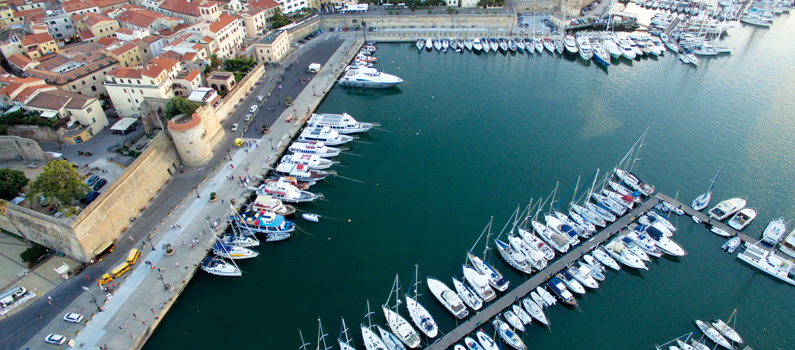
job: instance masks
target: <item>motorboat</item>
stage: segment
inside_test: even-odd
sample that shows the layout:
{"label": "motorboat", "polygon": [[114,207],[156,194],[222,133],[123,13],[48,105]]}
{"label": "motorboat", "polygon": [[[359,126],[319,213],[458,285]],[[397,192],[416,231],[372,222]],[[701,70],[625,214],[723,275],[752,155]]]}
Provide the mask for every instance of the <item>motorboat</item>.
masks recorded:
{"label": "motorboat", "polygon": [[425,40],[425,45],[424,45],[427,51],[431,51],[433,48],[433,43],[432,39],[428,38],[426,39]]}
{"label": "motorboat", "polygon": [[639,269],[648,269],[645,264],[641,259],[641,258],[630,252],[628,248],[617,238],[609,243],[604,247],[607,252],[615,259],[627,266],[632,268]]}
{"label": "motorboat", "polygon": [[593,57],[593,53],[591,49],[591,45],[589,39],[585,37],[577,37],[576,42],[578,47],[578,51],[581,58],[587,61]]}
{"label": "motorboat", "polygon": [[541,298],[543,298],[547,307],[557,304],[557,300],[551,293],[541,286],[537,286],[535,291],[538,293]]}
{"label": "motorboat", "polygon": [[763,232],[762,238],[762,242],[771,246],[771,247],[775,247],[782,239],[785,233],[786,229],[786,223],[783,218],[779,218],[770,222]]}
{"label": "motorboat", "polygon": [[675,40],[674,39],[669,37],[666,33],[661,33],[660,36],[665,46],[670,50],[675,53],[679,51],[679,47]]}
{"label": "motorboat", "polygon": [[590,268],[592,273],[596,271],[604,272],[606,270],[605,266],[596,259],[590,254],[583,254],[582,260],[581,262],[585,264]]}
{"label": "motorboat", "polygon": [[635,52],[636,56],[641,57],[647,54],[648,54],[648,52],[641,50],[641,49],[634,40],[630,37],[624,39],[630,45],[631,49]]}
{"label": "motorboat", "polygon": [[515,40],[509,39],[507,40],[507,44],[509,51],[516,53],[518,49],[518,47],[514,41]]}
{"label": "motorboat", "polygon": [[615,173],[621,180],[631,188],[638,191],[644,195],[649,196],[655,191],[654,187],[642,181],[633,173],[616,168]]}
{"label": "motorboat", "polygon": [[705,322],[699,320],[695,320],[697,327],[711,340],[717,344],[727,349],[734,350],[734,346],[716,329],[709,324]]}
{"label": "motorboat", "polygon": [[565,237],[553,231],[542,224],[541,224],[533,220],[531,222],[535,232],[537,234],[550,246],[556,250],[561,253],[566,253],[569,249],[568,238]]}
{"label": "motorboat", "polygon": [[404,345],[397,336],[377,325],[375,326],[377,331],[385,345],[388,350],[406,350]]}
{"label": "motorboat", "polygon": [[562,281],[557,277],[552,277],[546,285],[550,292],[556,296],[562,301],[571,306],[577,306],[577,301],[571,293],[566,287],[563,281]]}
{"label": "motorboat", "polygon": [[469,337],[464,338],[464,342],[469,350],[484,350],[484,349],[478,342],[473,339]]}
{"label": "motorboat", "polygon": [[564,38],[564,46],[567,52],[575,56],[578,52],[578,50],[575,38],[571,35],[566,35]]}
{"label": "motorboat", "polygon": [[590,275],[595,281],[599,282],[604,281],[606,277],[603,270],[595,266],[591,265],[584,261],[578,261],[579,268],[582,272]]}
{"label": "motorboat", "polygon": [[536,250],[544,254],[544,258],[548,261],[554,258],[555,256],[554,250],[550,247],[541,239],[531,232],[527,230],[521,228],[517,228],[518,233],[527,244],[532,247]]}
{"label": "motorboat", "polygon": [[410,317],[415,325],[417,326],[420,331],[430,338],[435,338],[438,334],[438,325],[426,308],[421,305],[418,301],[406,294],[405,298],[407,307]]}
{"label": "motorboat", "polygon": [[433,41],[433,47],[438,51],[442,51],[443,47],[442,41],[438,39]]}
{"label": "motorboat", "polygon": [[543,311],[542,307],[538,305],[538,304],[535,300],[531,300],[531,298],[525,298],[521,301],[527,313],[534,319],[546,326],[549,326],[549,322]]}
{"label": "motorboat", "polygon": [[720,221],[725,219],[745,207],[746,203],[746,200],[742,198],[730,198],[732,199],[725,200],[721,202],[713,208],[709,210],[709,216],[713,219],[719,220]]}
{"label": "motorboat", "polygon": [[476,335],[481,346],[486,350],[499,350],[499,348],[494,339],[487,335],[484,331],[480,330],[476,331]]}
{"label": "motorboat", "polygon": [[579,236],[578,232],[572,227],[566,224],[561,221],[556,217],[551,215],[545,215],[545,220],[549,229],[565,238],[570,247],[580,243]]}
{"label": "motorboat", "polygon": [[302,218],[305,220],[312,222],[319,222],[320,218],[320,215],[312,213],[302,213]]}
{"label": "motorboat", "polygon": [[427,285],[431,292],[444,307],[452,314],[459,319],[465,318],[469,313],[469,312],[459,296],[442,282],[432,277],[427,277]]}
{"label": "motorboat", "polygon": [[292,206],[283,204],[281,200],[273,197],[269,195],[258,195],[255,199],[251,206],[252,210],[270,212],[272,212],[278,215],[287,216],[291,215],[295,213],[295,208]]}
{"label": "motorboat", "polygon": [[538,292],[534,290],[535,291],[532,291],[530,295],[532,299],[539,307],[543,308],[547,307],[545,300],[540,296]]}
{"label": "motorboat", "polygon": [[471,267],[464,266],[463,269],[464,279],[468,282],[472,289],[483,301],[488,302],[493,300],[496,298],[496,294],[489,284],[489,279],[485,276],[479,273]]}
{"label": "motorboat", "polygon": [[341,150],[338,148],[328,147],[325,143],[321,142],[293,142],[288,149],[290,152],[295,153],[315,155],[325,158],[334,157],[340,154]]}
{"label": "motorboat", "polygon": [[555,48],[553,40],[550,38],[543,38],[542,41],[542,43],[545,49],[551,53],[553,53],[554,55],[555,49]]}
{"label": "motorboat", "polygon": [[416,330],[400,315],[383,304],[382,309],[391,331],[395,335],[407,346],[411,348],[417,348],[420,344],[420,338]]}
{"label": "motorboat", "polygon": [[282,162],[273,169],[274,174],[281,176],[286,176],[295,178],[298,182],[317,182],[325,179],[328,175],[327,171],[311,169],[307,164],[296,162],[298,163],[290,162]]}
{"label": "motorboat", "polygon": [[592,253],[594,258],[599,262],[605,266],[609,267],[612,269],[617,271],[620,270],[620,266],[618,262],[614,259],[611,256],[605,249],[604,247],[596,247]]}
{"label": "motorboat", "polygon": [[611,66],[610,59],[611,57],[605,49],[602,44],[598,39],[593,39],[591,43],[592,53],[592,57],[596,62],[601,64],[606,67]]}
{"label": "motorboat", "polygon": [[339,86],[350,87],[375,88],[389,88],[394,87],[403,82],[402,79],[394,75],[381,72],[374,68],[366,67],[357,67],[347,66],[344,74],[339,81]]}
{"label": "motorboat", "polygon": [[480,41],[483,51],[487,53],[490,51],[490,46],[488,40],[485,38],[481,38]]}
{"label": "motorboat", "polygon": [[498,49],[504,53],[508,51],[508,45],[505,39],[501,38],[499,39],[498,40]]}
{"label": "motorboat", "polygon": [[319,198],[320,196],[304,190],[301,190],[284,178],[281,178],[274,182],[266,182],[256,190],[256,194],[260,196],[267,195],[285,202],[293,203],[310,202]]}
{"label": "motorboat", "polygon": [[480,39],[476,38],[472,41],[472,49],[476,52],[480,52],[483,48]]}
{"label": "motorboat", "polygon": [[755,244],[751,245],[746,244],[745,251],[737,255],[739,259],[760,270],[778,279],[795,286],[795,268],[795,263],[787,259],[778,256],[772,250],[768,250],[760,247]]}
{"label": "motorboat", "polygon": [[201,262],[201,269],[206,272],[210,274],[218,276],[231,277],[238,277],[242,276],[242,272],[236,265],[231,263],[227,261],[222,258],[214,256],[208,256]]}
{"label": "motorboat", "polygon": [[495,244],[501,257],[512,267],[517,270],[524,273],[528,274],[532,273],[532,267],[528,261],[525,255],[520,251],[516,250],[508,244],[502,241],[503,240],[495,239]]}
{"label": "motorboat", "polygon": [[666,218],[657,212],[652,210],[648,212],[645,216],[641,218],[647,221],[649,223],[643,223],[649,225],[657,225],[662,226],[672,234],[666,234],[666,236],[673,236],[672,232],[677,230],[675,226]]}
{"label": "motorboat", "polygon": [[333,146],[347,143],[353,140],[353,137],[348,135],[342,135],[336,131],[327,126],[323,127],[317,128],[307,128],[302,131],[297,140],[301,142],[323,142],[324,144]]}
{"label": "motorboat", "polygon": [[231,259],[235,260],[240,259],[246,259],[253,258],[257,257],[259,253],[253,250],[243,247],[232,245],[226,245],[220,242],[216,242],[213,248],[213,254],[219,257]]}
{"label": "motorboat", "polygon": [[468,39],[466,40],[464,40],[463,44],[466,49],[466,50],[471,51],[473,50],[473,44],[472,40]]}
{"label": "motorboat", "polygon": [[710,325],[717,330],[727,339],[735,343],[742,343],[744,342],[742,338],[733,328],[728,325],[723,321],[719,319],[711,321]]}
{"label": "motorboat", "polygon": [[756,210],[749,208],[743,208],[735,214],[732,218],[728,223],[729,226],[739,231],[743,230],[746,227],[756,218],[757,214]]}
{"label": "motorboat", "polygon": [[506,310],[508,311],[503,312],[502,317],[506,320],[508,324],[510,324],[512,328],[520,332],[524,332],[525,330],[523,323],[519,317],[511,310]]}
{"label": "motorboat", "polygon": [[602,44],[604,49],[609,53],[612,59],[618,59],[622,56],[622,52],[621,50],[616,43],[612,38],[608,37],[609,38],[605,38]]}
{"label": "motorboat", "polygon": [[677,243],[664,234],[661,227],[656,224],[643,228],[645,234],[648,234],[649,237],[654,240],[656,245],[663,253],[674,256],[682,256],[686,255],[686,251]]}
{"label": "motorboat", "polygon": [[366,132],[378,124],[373,123],[359,122],[350,115],[346,113],[339,114],[325,113],[315,114],[313,113],[307,122],[307,126],[313,128],[324,127],[328,127],[336,131],[341,134],[348,134]]}
{"label": "motorboat", "polygon": [[624,215],[627,211],[627,207],[618,203],[611,199],[603,195],[593,192],[595,193],[591,193],[591,197],[600,205],[598,206],[608,210],[615,215],[618,216]]}
{"label": "motorboat", "polygon": [[517,350],[527,350],[526,346],[518,335],[505,323],[496,317],[493,321],[493,325],[498,334],[503,341],[504,342],[511,347]]}
{"label": "motorboat", "polygon": [[539,271],[547,267],[548,262],[544,254],[526,243],[522,238],[513,235],[509,235],[509,243],[515,252],[516,251],[521,252],[526,260],[530,265],[535,270]]}
{"label": "motorboat", "polygon": [[655,257],[661,257],[663,253],[657,245],[655,240],[650,237],[646,232],[647,226],[639,225],[632,231],[626,234],[626,238],[630,239],[636,245],[642,249],[647,255]]}
{"label": "motorboat", "polygon": [[571,265],[567,271],[570,276],[574,277],[574,279],[582,285],[589,288],[594,289],[598,289],[599,287],[597,281],[591,275],[589,269],[582,269],[575,266]]}
{"label": "motorboat", "polygon": [[585,208],[589,210],[607,222],[612,222],[617,219],[615,215],[610,211],[594,203],[590,202],[585,202]]}
{"label": "motorboat", "polygon": [[516,316],[518,316],[521,321],[522,321],[523,325],[528,325],[532,324],[532,317],[522,308],[520,304],[514,304],[511,309]]}
{"label": "motorboat", "polygon": [[361,331],[364,343],[367,350],[388,350],[382,339],[369,327],[361,325]]}
{"label": "motorboat", "polygon": [[553,40],[553,43],[555,48],[555,52],[556,52],[559,54],[563,54],[564,50],[565,50],[565,46],[562,39],[558,38],[557,38]]}
{"label": "motorboat", "polygon": [[533,44],[533,48],[541,54],[542,54],[544,49],[543,44],[543,42],[541,38],[533,38],[532,40]]}
{"label": "motorboat", "polygon": [[651,257],[631,239],[626,236],[626,234],[618,237],[623,245],[628,249],[630,253],[638,257],[643,261],[651,262]]}
{"label": "motorboat", "polygon": [[506,291],[509,286],[509,281],[503,277],[503,275],[497,270],[486,262],[482,260],[478,257],[468,252],[468,259],[471,263],[474,269],[482,275],[485,275],[489,280],[489,284],[496,289],[502,292]]}
{"label": "motorboat", "polygon": [[719,236],[728,238],[733,236],[733,234],[726,231],[722,229],[717,227],[718,226],[714,226],[709,230]]}
{"label": "motorboat", "polygon": [[230,246],[237,246],[247,248],[260,246],[260,241],[253,236],[248,236],[240,234],[235,234],[233,235],[226,235],[220,238],[220,242],[225,245]]}
{"label": "motorboat", "polygon": [[629,60],[634,60],[637,56],[635,52],[632,49],[630,45],[626,40],[622,39],[617,39],[616,43],[621,52],[623,57]]}
{"label": "motorboat", "polygon": [[789,256],[795,258],[795,229],[780,243],[779,250]]}
{"label": "motorboat", "polygon": [[533,54],[535,50],[534,47],[532,38],[529,38],[527,37],[523,39],[523,43],[525,46],[526,52],[531,55]]}
{"label": "motorboat", "polygon": [[586,291],[582,284],[577,281],[566,269],[556,275],[556,277],[562,281],[570,291],[579,294],[585,294]]}
{"label": "motorboat", "polygon": [[295,229],[295,225],[292,221],[286,220],[283,216],[268,212],[260,212],[252,210],[249,210],[239,215],[230,216],[229,219],[235,222],[238,226],[249,230],[256,233],[292,233]]}
{"label": "motorboat", "polygon": [[424,47],[425,42],[426,41],[422,39],[418,39],[415,44],[418,50],[419,51],[421,52]]}
{"label": "motorboat", "polygon": [[731,254],[733,254],[736,249],[740,246],[742,242],[741,238],[740,238],[736,236],[730,239],[725,243],[723,244],[721,248]]}
{"label": "motorboat", "polygon": [[590,210],[576,204],[571,204],[571,208],[584,219],[596,226],[602,227],[606,227],[606,220],[594,213]]}
{"label": "motorboat", "polygon": [[462,282],[455,278],[452,278],[454,287],[457,293],[461,298],[464,303],[471,309],[476,311],[482,308],[483,302],[481,298],[472,290],[468,287]]}
{"label": "motorboat", "polygon": [[499,50],[499,46],[498,42],[496,38],[490,38],[488,42],[490,47],[491,51],[497,52]]}

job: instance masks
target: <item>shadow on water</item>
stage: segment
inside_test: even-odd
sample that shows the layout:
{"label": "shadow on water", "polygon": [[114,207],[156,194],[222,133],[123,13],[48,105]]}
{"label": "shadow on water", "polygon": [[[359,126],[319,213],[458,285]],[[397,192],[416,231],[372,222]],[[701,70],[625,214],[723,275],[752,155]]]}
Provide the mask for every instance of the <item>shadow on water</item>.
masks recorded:
{"label": "shadow on water", "polygon": [[343,90],[347,96],[351,96],[366,97],[379,98],[383,96],[389,96],[398,95],[403,93],[399,87],[396,87],[384,89],[372,89],[349,87],[345,87]]}
{"label": "shadow on water", "polygon": [[642,278],[646,278],[644,276],[638,269],[630,268],[622,266],[622,271],[623,271],[631,275]]}
{"label": "shadow on water", "polygon": [[586,67],[593,65],[591,60],[585,60],[580,58],[580,59],[575,58],[576,61]]}
{"label": "shadow on water", "polygon": [[600,70],[606,74],[610,73],[608,71],[608,66],[607,66],[600,64],[596,64],[596,67]]}
{"label": "shadow on water", "polygon": [[578,55],[567,54],[569,55],[564,55],[564,57],[567,61],[572,62],[578,61],[577,60]]}

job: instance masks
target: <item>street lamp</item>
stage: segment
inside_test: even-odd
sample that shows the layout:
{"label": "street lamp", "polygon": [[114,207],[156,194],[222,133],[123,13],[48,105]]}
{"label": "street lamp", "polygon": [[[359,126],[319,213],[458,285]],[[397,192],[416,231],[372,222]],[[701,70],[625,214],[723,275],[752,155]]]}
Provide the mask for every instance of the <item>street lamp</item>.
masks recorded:
{"label": "street lamp", "polygon": [[101,307],[98,304],[96,298],[92,296],[91,298],[93,303],[97,308],[98,312],[102,312],[103,311]]}
{"label": "street lamp", "polygon": [[198,187],[198,185],[195,185],[193,188],[197,196],[197,198],[201,198],[199,194],[197,189]]}
{"label": "street lamp", "polygon": [[161,281],[163,283],[164,289],[165,290],[167,291],[169,288],[169,284],[165,283],[164,278],[162,274],[162,272],[157,279]]}
{"label": "street lamp", "polygon": [[153,245],[151,239],[151,234],[149,234],[148,233],[147,240],[149,243],[152,250],[153,251],[155,251],[156,250]]}
{"label": "street lamp", "polygon": [[271,149],[273,152],[274,148],[272,141],[272,138],[269,138],[268,140],[270,144]]}
{"label": "street lamp", "polygon": [[208,222],[209,227],[214,231],[215,231],[215,228],[213,226],[211,221],[209,220],[211,219],[209,215],[205,217]]}

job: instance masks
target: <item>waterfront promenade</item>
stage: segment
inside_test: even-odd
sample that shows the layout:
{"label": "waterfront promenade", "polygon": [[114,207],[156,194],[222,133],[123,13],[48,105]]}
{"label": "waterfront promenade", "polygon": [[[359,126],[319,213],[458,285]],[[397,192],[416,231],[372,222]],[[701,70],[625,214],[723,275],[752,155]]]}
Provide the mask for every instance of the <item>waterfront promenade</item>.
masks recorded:
{"label": "waterfront promenade", "polygon": [[442,350],[452,348],[454,344],[473,332],[483,324],[488,323],[503,311],[521,299],[527,297],[536,287],[545,283],[548,279],[576,261],[585,254],[591,251],[597,246],[603,243],[628,226],[659,203],[659,198],[651,197],[640,205],[611,224],[606,227],[597,234],[574,248],[541,271],[537,272],[526,281],[483,309],[435,342],[426,347],[427,350]]}
{"label": "waterfront promenade", "polygon": [[[86,281],[82,281],[84,292],[66,305],[57,305],[61,311],[53,313],[51,321],[21,347],[41,348],[45,334],[58,333],[73,339],[73,347],[81,349],[136,349],[141,348],[199,268],[200,263],[214,243],[216,235],[224,230],[225,216],[231,212],[230,200],[235,199],[237,208],[243,206],[250,193],[238,179],[242,177],[251,177],[252,181],[274,162],[301,128],[305,120],[332,87],[341,71],[341,65],[350,61],[364,41],[353,38],[344,38],[342,42],[320,71],[303,88],[290,107],[285,109],[271,125],[269,134],[247,133],[246,136],[256,135],[260,138],[247,137],[248,145],[228,152],[221,147],[210,164],[195,170],[201,175],[200,182],[195,189],[176,183],[169,184],[183,189],[178,193],[168,193],[163,200],[167,202],[178,199],[178,203],[158,211],[162,216],[149,217],[141,226],[135,225],[126,233],[132,236],[145,238],[134,243],[126,243],[126,236],[120,237],[114,257],[122,259],[132,245],[143,253],[135,268],[109,285],[111,293],[103,293],[94,281],[94,275]],[[276,83],[267,84],[286,74],[287,65],[299,62],[299,57],[288,57],[281,68],[268,71],[263,77],[264,90],[273,90]],[[67,312],[79,312],[87,318],[85,327],[65,323],[61,318]],[[233,122],[249,108],[244,103],[227,121]],[[166,256],[162,247],[170,243],[176,251],[174,255]],[[210,192],[218,193],[218,201],[209,202]],[[215,230],[210,223],[219,218],[222,225]],[[147,240],[145,232],[153,226],[151,241]],[[292,69],[301,69],[310,62],[301,62]],[[7,343],[2,347],[16,348],[13,344]],[[82,280],[83,276],[77,276],[74,281]],[[291,123],[285,120],[292,115]]]}

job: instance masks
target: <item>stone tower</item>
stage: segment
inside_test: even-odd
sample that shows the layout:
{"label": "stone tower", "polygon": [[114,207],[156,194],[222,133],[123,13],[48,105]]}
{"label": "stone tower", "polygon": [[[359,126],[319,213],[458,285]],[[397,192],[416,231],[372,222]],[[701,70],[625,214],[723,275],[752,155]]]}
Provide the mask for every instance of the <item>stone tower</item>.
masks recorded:
{"label": "stone tower", "polygon": [[167,127],[183,164],[187,166],[200,166],[205,164],[209,161],[213,154],[213,147],[211,139],[208,135],[213,135],[215,130],[208,130],[206,124],[198,114],[194,113],[192,116],[180,115],[173,118],[169,121]]}

